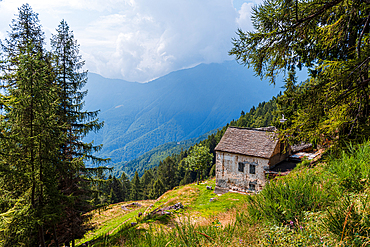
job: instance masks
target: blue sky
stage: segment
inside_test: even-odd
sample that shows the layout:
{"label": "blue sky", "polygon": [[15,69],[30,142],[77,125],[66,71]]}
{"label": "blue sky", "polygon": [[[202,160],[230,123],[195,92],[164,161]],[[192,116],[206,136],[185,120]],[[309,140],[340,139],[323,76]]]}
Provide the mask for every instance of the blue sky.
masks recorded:
{"label": "blue sky", "polygon": [[[233,58],[228,56],[228,52],[231,48],[231,38],[235,36],[235,31],[239,28],[251,31],[250,12],[251,5],[259,4],[262,0],[249,1],[239,0],[103,0],[30,0],[28,2],[33,9],[38,14],[46,36],[47,43],[61,20],[65,19],[74,33],[75,37],[80,45],[81,55],[86,62],[85,69],[108,78],[118,78],[130,81],[146,82],[164,75],[172,71],[195,66],[200,63],[222,62]],[[17,13],[17,8],[26,2],[18,0],[1,0],[0,5],[0,39],[5,39],[10,23]]]}

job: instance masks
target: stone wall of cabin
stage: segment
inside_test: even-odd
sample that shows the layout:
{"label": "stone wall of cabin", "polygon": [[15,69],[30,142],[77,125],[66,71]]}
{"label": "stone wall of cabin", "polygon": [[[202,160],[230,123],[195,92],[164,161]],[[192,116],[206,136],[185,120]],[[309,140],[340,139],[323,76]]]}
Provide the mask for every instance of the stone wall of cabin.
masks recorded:
{"label": "stone wall of cabin", "polygon": [[[216,151],[216,186],[222,189],[228,190],[249,191],[250,187],[250,181],[255,185],[255,191],[261,191],[266,182],[265,175],[265,169],[268,169],[269,165],[269,160],[267,159],[260,158],[237,154],[233,154],[225,152]],[[238,170],[238,162],[243,162],[256,163],[255,174],[249,174],[249,164],[245,164],[243,173]]]}

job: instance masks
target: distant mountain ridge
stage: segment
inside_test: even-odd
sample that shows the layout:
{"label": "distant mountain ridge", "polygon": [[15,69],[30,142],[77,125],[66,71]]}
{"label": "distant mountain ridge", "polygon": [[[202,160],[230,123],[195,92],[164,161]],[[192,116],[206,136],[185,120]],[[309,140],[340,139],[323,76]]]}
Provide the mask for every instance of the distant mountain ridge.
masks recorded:
{"label": "distant mountain ridge", "polygon": [[209,131],[223,126],[232,120],[239,117],[242,110],[248,110],[251,106],[263,101],[267,101],[281,90],[278,86],[273,87],[267,82],[253,76],[253,71],[239,65],[234,61],[229,61],[219,64],[202,64],[193,68],[176,71],[148,83],[138,83],[115,79],[106,79],[97,74],[89,73],[89,80],[87,85],[88,93],[85,100],[85,109],[90,110],[100,109],[99,119],[105,122],[105,126],[97,133],[88,134],[87,141],[94,140],[95,144],[103,144],[103,148],[98,156],[112,159],[110,167],[117,163],[122,164],[131,160],[160,145],[170,142],[177,142],[197,137]]}
{"label": "distant mountain ridge", "polygon": [[217,132],[217,130],[212,130],[196,138],[191,139],[178,142],[169,142],[156,147],[151,150],[128,162],[124,163],[116,163],[112,175],[117,176],[115,177],[120,177],[123,171],[129,179],[133,178],[136,171],[140,177],[144,174],[145,170],[158,166],[165,158],[174,154],[179,154],[182,150],[186,150],[197,143],[206,139],[208,136]]}

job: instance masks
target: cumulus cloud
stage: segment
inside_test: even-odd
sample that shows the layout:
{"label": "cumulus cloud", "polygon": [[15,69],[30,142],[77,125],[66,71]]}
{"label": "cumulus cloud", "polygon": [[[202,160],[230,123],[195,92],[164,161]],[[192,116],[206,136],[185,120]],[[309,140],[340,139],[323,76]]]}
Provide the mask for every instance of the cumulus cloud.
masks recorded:
{"label": "cumulus cloud", "polygon": [[[181,0],[175,1],[166,1],[162,0],[152,1],[137,0],[114,16],[107,16],[92,24],[90,29],[95,30],[105,29],[114,31],[108,35],[110,41],[114,41],[115,51],[110,54],[111,58],[107,64],[98,59],[88,64],[101,74],[124,78],[128,80],[145,81],[161,76],[171,71],[195,65],[200,63],[219,62],[229,58],[227,53],[231,46],[230,40],[236,29],[236,23],[237,13],[230,2],[222,0],[198,1]],[[101,51],[91,52],[91,56],[102,56]]]}
{"label": "cumulus cloud", "polygon": [[251,10],[253,5],[254,7],[254,3],[244,3],[239,11],[239,16],[237,19],[238,27],[242,29],[243,30],[252,30],[251,15]]}
{"label": "cumulus cloud", "polygon": [[[78,0],[55,0],[51,1],[35,0],[28,0],[35,12],[40,13],[40,20],[48,37],[53,33],[61,19],[65,19],[69,24],[81,46],[81,53],[86,61],[86,68],[107,77],[144,82],[182,68],[190,67],[200,63],[220,62],[232,58],[228,56],[228,52],[231,48],[231,38],[235,36],[236,29],[240,26],[243,30],[251,28],[249,11],[254,2],[238,0],[239,7],[235,8],[232,0],[178,0],[174,1],[162,0]],[[3,0],[0,4],[0,15],[4,13],[8,17],[0,17],[1,22],[10,23],[10,19],[17,13],[17,7],[21,6],[22,2],[18,0]],[[1,27],[0,32],[6,32]],[[12,13],[11,18],[8,13]]]}
{"label": "cumulus cloud", "polygon": [[256,0],[252,2],[243,2],[239,11],[238,10],[239,16],[237,19],[237,23],[239,28],[245,31],[249,30],[248,31],[253,29],[253,26],[251,20],[251,15],[252,7],[262,3],[262,0]]}

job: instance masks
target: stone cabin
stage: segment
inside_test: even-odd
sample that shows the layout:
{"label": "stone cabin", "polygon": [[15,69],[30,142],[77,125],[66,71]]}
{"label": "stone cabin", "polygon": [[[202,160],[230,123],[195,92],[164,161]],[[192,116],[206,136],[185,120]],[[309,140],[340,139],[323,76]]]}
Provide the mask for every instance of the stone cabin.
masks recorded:
{"label": "stone cabin", "polygon": [[266,172],[274,167],[289,156],[288,152],[284,152],[284,147],[275,136],[276,127],[256,128],[249,128],[229,127],[215,149],[216,153],[216,191],[225,192],[232,190],[244,192],[251,191],[261,191],[266,182]]}

